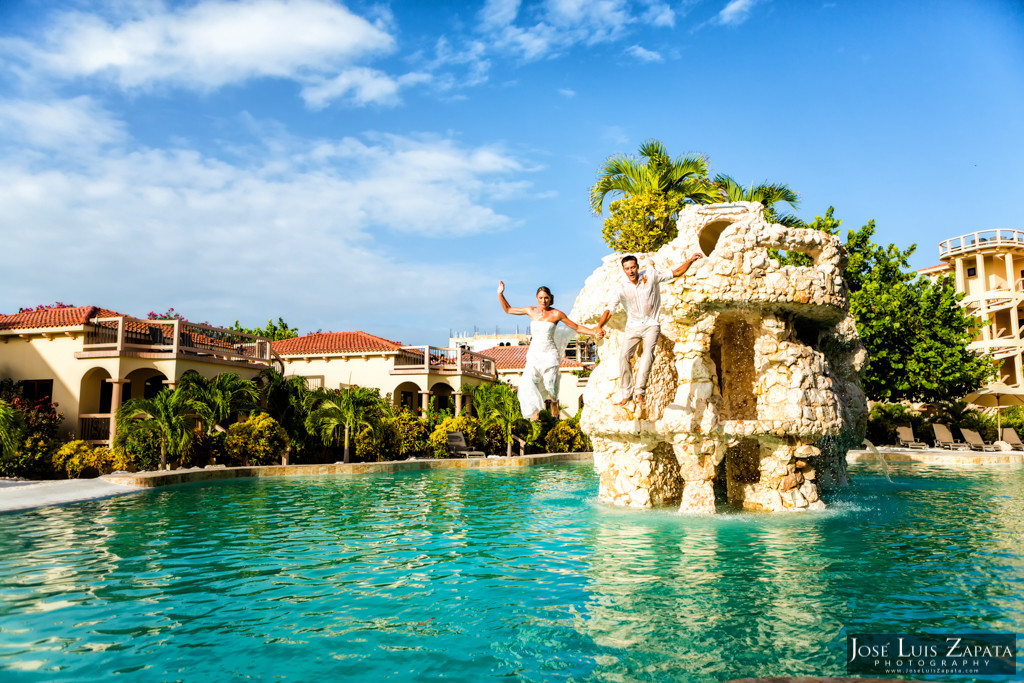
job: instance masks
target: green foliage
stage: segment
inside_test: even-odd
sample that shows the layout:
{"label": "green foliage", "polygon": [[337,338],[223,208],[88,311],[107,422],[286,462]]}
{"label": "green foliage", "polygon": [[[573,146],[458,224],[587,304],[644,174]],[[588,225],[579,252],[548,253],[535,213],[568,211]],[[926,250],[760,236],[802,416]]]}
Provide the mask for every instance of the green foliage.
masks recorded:
{"label": "green foliage", "polygon": [[925,422],[919,413],[902,404],[896,403],[877,403],[872,406],[868,419],[866,438],[877,446],[896,444],[896,427],[910,425],[919,440],[932,435],[923,433]]}
{"label": "green foliage", "polygon": [[630,196],[610,203],[610,215],[604,222],[602,233],[605,242],[615,251],[622,253],[642,253],[654,251],[673,240],[678,234],[676,217],[683,205],[683,199],[676,195],[665,195],[653,193],[643,193]]}
{"label": "green foliage", "polygon": [[288,447],[288,439],[287,434],[277,421],[265,413],[254,413],[246,421],[233,424],[228,429],[224,447],[226,458],[231,464],[249,466],[275,465],[279,464]]}
{"label": "green foliage", "polygon": [[281,316],[275,324],[272,319],[268,319],[267,325],[262,328],[243,328],[237,319],[234,324],[230,329],[247,334],[268,338],[272,341],[275,341],[297,337],[298,328],[291,328],[284,320]]}
{"label": "green foliage", "polygon": [[321,389],[307,395],[304,405],[306,412],[306,429],[310,434],[318,437],[324,446],[344,445],[344,462],[350,462],[350,438],[365,428],[373,429],[386,411],[378,390],[355,387],[333,391]]}
{"label": "green foliage", "polygon": [[290,461],[296,463],[310,462],[315,455],[317,439],[309,434],[306,424],[309,391],[304,378],[300,376],[286,378],[274,369],[269,368],[260,372],[255,381],[258,391],[257,404],[261,410],[271,415],[287,431],[292,449]]}
{"label": "green foliage", "polygon": [[561,420],[546,434],[545,443],[547,452],[552,453],[585,452],[593,449],[589,439],[582,431],[575,420]]}
{"label": "green foliage", "polygon": [[462,432],[470,449],[477,449],[483,445],[481,422],[474,417],[466,416],[446,418],[439,423],[430,434],[429,441],[431,453],[435,458],[448,458],[447,441],[447,432]]}
{"label": "green foliage", "polygon": [[427,422],[404,410],[395,417],[398,422],[400,443],[398,453],[401,458],[425,458],[432,454],[429,442],[430,430]]}
{"label": "green foliage", "polygon": [[671,160],[663,143],[652,139],[643,143],[639,149],[640,160],[630,155],[617,155],[609,157],[602,165],[597,180],[590,190],[591,208],[596,216],[601,214],[605,197],[611,194],[620,194],[626,197],[642,194],[654,194],[666,197],[674,196],[686,203],[709,203],[716,200],[715,191],[708,178],[709,169],[707,159],[699,155],[689,155]]}
{"label": "green foliage", "polygon": [[125,469],[119,465],[125,464],[110,450],[103,447],[96,447],[82,440],[73,440],[62,445],[53,455],[53,465],[55,470],[65,474],[69,478],[91,478],[112,472],[118,469]]}
{"label": "green foliage", "polygon": [[0,429],[5,435],[0,440],[8,442],[0,446],[0,476],[19,477],[38,479],[53,478],[55,474],[52,463],[52,456],[59,446],[58,431],[64,416],[56,411],[56,405],[48,400],[35,402],[24,399],[15,385],[9,383],[4,389],[4,393],[11,398],[2,402],[7,408],[0,408]]}
{"label": "green foliage", "polygon": [[112,446],[115,454],[124,465],[117,468],[130,472],[147,471],[155,471],[160,465],[160,449],[161,439],[159,434],[152,430],[140,428],[141,421],[132,420],[119,427]]}
{"label": "green foliage", "polygon": [[494,425],[499,426],[504,441],[506,454],[511,456],[513,431],[517,421],[522,419],[521,409],[516,392],[512,387],[506,384],[465,387],[464,392],[471,397],[472,404],[482,427],[486,429]]}
{"label": "green foliage", "polygon": [[181,377],[177,389],[184,392],[188,397],[204,404],[211,419],[205,426],[207,431],[213,431],[217,425],[224,426],[236,420],[241,412],[248,412],[254,408],[260,392],[255,382],[243,379],[235,373],[221,373],[209,379],[195,371],[187,371]]}
{"label": "green foliage", "polygon": [[227,432],[221,431],[207,432],[201,429],[197,429],[187,451],[181,455],[180,462],[181,467],[202,467],[219,462],[223,463],[227,460],[225,446]]}
{"label": "green foliage", "polygon": [[785,184],[773,184],[763,183],[745,188],[728,175],[720,174],[715,177],[713,183],[721,195],[721,199],[728,202],[760,202],[765,209],[764,215],[767,221],[790,227],[805,227],[804,222],[794,215],[779,213],[776,204],[787,203],[794,209],[798,208],[799,198],[797,194]]}
{"label": "green foliage", "polygon": [[975,320],[957,304],[960,298],[947,280],[932,282],[923,277],[908,282],[876,280],[873,271],[863,281],[861,289],[851,295],[851,312],[857,322],[859,334],[868,352],[869,364],[863,379],[864,392],[873,400],[936,402],[952,396],[962,396],[982,385],[994,372],[993,361],[966,349],[977,329]]}
{"label": "green foliage", "polygon": [[117,433],[114,440],[114,450],[123,450],[128,439],[138,440],[141,432],[151,432],[158,437],[160,446],[160,466],[167,465],[169,461],[179,462],[188,451],[196,433],[196,427],[199,420],[207,424],[213,420],[207,404],[191,397],[187,390],[165,388],[151,399],[132,399],[124,403],[116,412]]}

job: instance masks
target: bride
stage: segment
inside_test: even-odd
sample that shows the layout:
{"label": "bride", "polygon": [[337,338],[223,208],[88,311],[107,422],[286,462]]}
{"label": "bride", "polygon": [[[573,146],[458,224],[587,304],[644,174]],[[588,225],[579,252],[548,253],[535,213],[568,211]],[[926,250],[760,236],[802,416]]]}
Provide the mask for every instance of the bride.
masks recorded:
{"label": "bride", "polygon": [[[560,361],[568,342],[579,333],[597,337],[603,336],[589,328],[577,325],[560,310],[552,308],[554,297],[546,286],[539,287],[536,295],[538,306],[516,307],[510,306],[504,296],[504,282],[499,280],[497,293],[504,312],[511,315],[526,315],[530,317],[532,338],[526,357],[526,365],[517,391],[522,415],[536,422],[546,399],[552,401],[557,414],[557,401]],[[561,329],[556,338],[556,325],[561,321],[573,332],[567,335]]]}

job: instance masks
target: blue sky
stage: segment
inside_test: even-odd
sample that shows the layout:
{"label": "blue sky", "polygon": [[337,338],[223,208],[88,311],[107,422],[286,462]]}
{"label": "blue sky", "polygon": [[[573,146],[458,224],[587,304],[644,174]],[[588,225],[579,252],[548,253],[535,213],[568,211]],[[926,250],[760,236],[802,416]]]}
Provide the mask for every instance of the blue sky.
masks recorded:
{"label": "blue sky", "polygon": [[997,0],[905,2],[740,0],[575,0],[458,2],[333,2],[329,0],[106,1],[4,0],[0,5],[0,313],[57,300],[140,315],[173,307],[193,320],[257,325],[279,314],[302,331],[360,329],[408,343],[446,343],[449,330],[509,328],[524,321],[501,314],[493,289],[504,278],[512,305],[528,305],[538,284],[549,285],[565,311],[607,250],[600,236],[602,220],[589,213],[587,192],[603,159],[657,137],[673,154],[700,153],[741,182],[786,182],[802,196],[798,214],[808,220],[834,205],[846,228],[877,220],[879,241],[919,245],[912,266],[936,264],[938,240],[981,228],[1024,228],[1018,203],[1024,183],[1024,3]]}

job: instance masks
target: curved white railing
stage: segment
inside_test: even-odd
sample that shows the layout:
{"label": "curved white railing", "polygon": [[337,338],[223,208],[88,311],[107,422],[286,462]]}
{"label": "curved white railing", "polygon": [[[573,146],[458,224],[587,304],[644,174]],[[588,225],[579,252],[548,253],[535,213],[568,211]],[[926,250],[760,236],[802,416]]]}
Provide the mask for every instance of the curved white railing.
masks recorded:
{"label": "curved white railing", "polygon": [[1024,230],[1008,229],[992,229],[973,232],[939,242],[940,260],[957,254],[984,248],[999,246],[1014,246],[1024,248]]}

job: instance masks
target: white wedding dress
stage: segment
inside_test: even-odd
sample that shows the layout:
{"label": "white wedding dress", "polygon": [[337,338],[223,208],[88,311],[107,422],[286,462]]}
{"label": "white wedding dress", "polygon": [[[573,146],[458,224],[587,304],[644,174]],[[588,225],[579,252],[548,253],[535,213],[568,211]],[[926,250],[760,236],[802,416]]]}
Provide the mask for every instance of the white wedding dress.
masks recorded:
{"label": "white wedding dress", "polygon": [[558,324],[540,320],[531,320],[531,341],[526,358],[526,364],[517,391],[522,415],[528,419],[541,410],[545,409],[545,399],[557,403],[559,383],[559,371],[561,358],[570,340],[576,336],[576,332],[566,327],[556,329]]}

